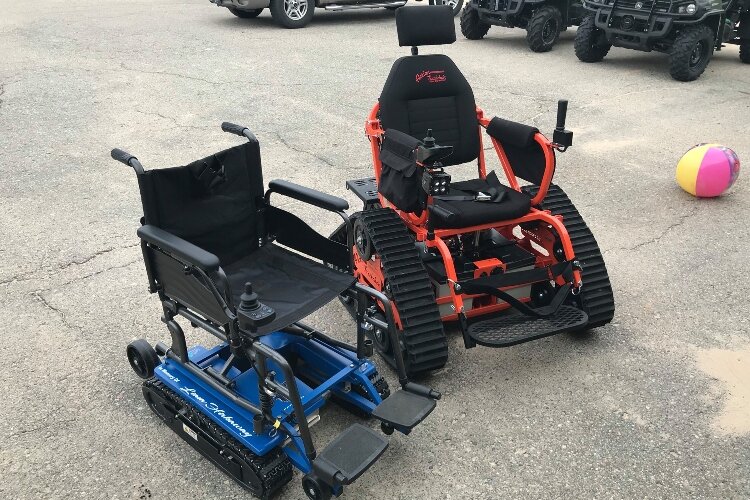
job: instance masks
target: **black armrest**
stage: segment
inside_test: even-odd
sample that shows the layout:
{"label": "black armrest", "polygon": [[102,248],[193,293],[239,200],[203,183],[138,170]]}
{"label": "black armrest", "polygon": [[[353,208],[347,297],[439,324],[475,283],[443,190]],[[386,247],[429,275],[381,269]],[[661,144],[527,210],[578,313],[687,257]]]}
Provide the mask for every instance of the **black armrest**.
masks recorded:
{"label": "black armrest", "polygon": [[309,188],[283,180],[277,180],[269,181],[269,191],[278,193],[321,208],[332,211],[340,212],[348,209],[349,205],[347,201],[341,198],[334,196]]}
{"label": "black armrest", "polygon": [[487,128],[487,133],[492,137],[496,139],[502,143],[506,143],[521,148],[525,148],[533,144],[535,135],[539,130],[534,127],[503,119],[495,116],[490,122]]}
{"label": "black armrest", "polygon": [[187,241],[157,227],[149,225],[144,225],[137,229],[138,236],[143,240],[149,243],[159,247],[179,258],[202,269],[207,272],[217,271],[220,265],[219,258],[215,255],[200,248]]}

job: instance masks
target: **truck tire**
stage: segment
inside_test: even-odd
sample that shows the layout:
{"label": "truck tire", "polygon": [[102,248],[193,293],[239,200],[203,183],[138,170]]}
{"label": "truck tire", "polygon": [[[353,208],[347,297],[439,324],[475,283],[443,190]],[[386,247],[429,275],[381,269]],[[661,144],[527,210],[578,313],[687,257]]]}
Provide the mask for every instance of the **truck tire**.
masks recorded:
{"label": "truck tire", "polygon": [[530,49],[535,52],[548,52],[558,40],[562,27],[562,14],[555,6],[547,5],[535,10],[527,25],[527,43]]}
{"label": "truck tire", "polygon": [[464,3],[464,0],[429,0],[429,5],[449,5],[452,9],[454,17],[459,14]]}
{"label": "truck tire", "polygon": [[576,33],[574,44],[575,53],[579,60],[589,63],[600,62],[606,56],[612,45],[603,40],[602,31],[595,26],[595,19],[593,15],[589,15],[583,19]]}
{"label": "truck tire", "polygon": [[271,0],[270,5],[271,16],[276,23],[281,26],[290,29],[295,29],[304,27],[311,21],[314,13],[315,5],[315,0]]}
{"label": "truck tire", "polygon": [[743,63],[750,64],[750,39],[742,39],[740,43],[740,49],[739,53],[740,59]]}
{"label": "truck tire", "polygon": [[483,38],[487,33],[491,25],[480,20],[478,11],[469,4],[462,10],[460,17],[460,26],[462,34],[468,39],[473,40],[478,40]]}
{"label": "truck tire", "polygon": [[237,17],[245,19],[249,19],[258,17],[264,9],[262,8],[259,9],[245,10],[232,7],[227,8],[231,13]]}
{"label": "truck tire", "polygon": [[713,30],[705,25],[687,26],[676,38],[670,52],[670,74],[677,81],[692,81],[698,78],[705,70],[713,54],[715,43],[715,35]]}

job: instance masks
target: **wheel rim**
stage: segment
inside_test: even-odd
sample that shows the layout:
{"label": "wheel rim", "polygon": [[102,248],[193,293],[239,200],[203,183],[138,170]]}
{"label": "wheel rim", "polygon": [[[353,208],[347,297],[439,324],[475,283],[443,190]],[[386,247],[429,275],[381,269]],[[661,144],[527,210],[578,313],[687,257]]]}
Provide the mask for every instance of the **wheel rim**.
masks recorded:
{"label": "wheel rim", "polygon": [[[373,340],[376,346],[381,352],[386,353],[390,352],[390,339],[389,332],[380,328],[375,325],[373,332]],[[375,318],[381,321],[386,322],[385,315],[379,312],[375,314]]]}
{"label": "wheel rim", "polygon": [[132,369],[140,378],[145,378],[146,373],[147,369],[145,360],[140,356],[136,349],[128,349],[128,359]]}
{"label": "wheel rim", "polygon": [[704,60],[706,56],[707,52],[707,45],[705,41],[699,41],[694,48],[691,54],[689,64],[692,69],[700,65]]}
{"label": "wheel rim", "polygon": [[549,19],[544,25],[542,31],[542,39],[545,44],[548,44],[553,42],[556,36],[557,30],[557,22],[553,19]]}
{"label": "wheel rim", "polygon": [[300,20],[304,17],[307,12],[308,8],[308,4],[306,0],[284,0],[284,9],[286,14],[289,19],[296,21]]}
{"label": "wheel rim", "polygon": [[354,229],[354,238],[357,249],[360,256],[363,260],[369,260],[372,255],[372,248],[369,239],[363,226],[358,220],[355,224]]}
{"label": "wheel rim", "polygon": [[458,3],[458,0],[444,0],[444,5],[448,5],[449,6],[453,9],[455,9]]}

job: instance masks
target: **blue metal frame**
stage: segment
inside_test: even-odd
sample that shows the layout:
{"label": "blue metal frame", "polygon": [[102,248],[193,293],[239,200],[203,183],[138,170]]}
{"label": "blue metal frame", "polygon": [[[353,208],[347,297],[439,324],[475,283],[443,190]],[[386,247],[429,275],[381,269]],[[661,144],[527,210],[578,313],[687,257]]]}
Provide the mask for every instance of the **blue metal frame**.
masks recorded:
{"label": "blue metal frame", "polygon": [[[285,380],[282,370],[272,360],[268,360],[268,372],[275,371],[275,380],[280,384],[297,384],[306,418],[324,406],[330,391],[342,400],[369,414],[382,400],[369,378],[376,370],[375,365],[367,359],[358,359],[354,353],[321,341],[281,332],[274,332],[258,340],[288,359],[295,372],[295,381]],[[261,434],[255,434],[253,427],[253,415],[226,398],[193,374],[179,361],[167,357],[155,370],[155,376],[167,386],[216,423],[254,453],[263,456],[280,445],[295,467],[304,473],[312,472],[312,463],[296,428],[292,421],[294,413],[293,405],[280,397],[275,398],[271,413],[278,420],[274,426],[266,426]],[[232,383],[232,390],[239,396],[258,406],[258,373],[251,368],[244,371],[233,365],[225,375]],[[188,353],[191,362],[204,369],[210,367],[219,372],[230,355],[228,343],[221,343],[212,348],[197,346],[190,349]],[[365,387],[372,401],[351,390],[352,383]],[[290,442],[283,446],[288,437]]]}

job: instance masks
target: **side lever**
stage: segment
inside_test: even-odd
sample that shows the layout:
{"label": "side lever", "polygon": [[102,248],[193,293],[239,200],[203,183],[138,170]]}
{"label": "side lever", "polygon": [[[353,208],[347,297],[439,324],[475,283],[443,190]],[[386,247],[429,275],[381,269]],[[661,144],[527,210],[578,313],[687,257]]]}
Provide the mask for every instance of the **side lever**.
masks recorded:
{"label": "side lever", "polygon": [[258,296],[253,290],[251,282],[245,283],[245,290],[241,297],[241,301],[237,310],[239,326],[241,330],[251,333],[256,332],[259,327],[267,324],[274,320],[276,316],[275,311],[270,307],[262,303],[258,300]]}
{"label": "side lever", "polygon": [[249,141],[258,143],[258,140],[254,134],[246,127],[228,122],[224,122],[220,125],[223,131],[237,135],[246,137]]}
{"label": "side lever", "polygon": [[144,174],[144,169],[138,159],[133,155],[123,150],[117,148],[111,149],[111,157],[116,160],[134,169],[137,174]]}
{"label": "side lever", "polygon": [[565,129],[565,124],[567,112],[568,102],[567,100],[558,100],[557,120],[556,127],[553,134],[553,142],[558,149],[563,152],[572,145],[573,132]]}

